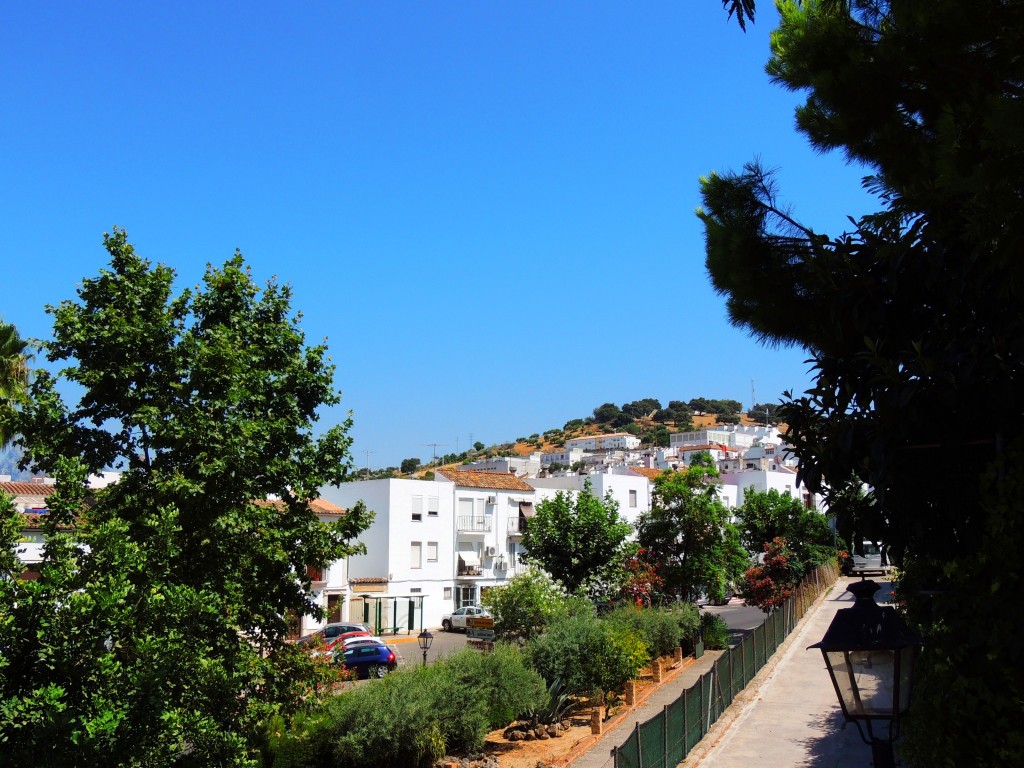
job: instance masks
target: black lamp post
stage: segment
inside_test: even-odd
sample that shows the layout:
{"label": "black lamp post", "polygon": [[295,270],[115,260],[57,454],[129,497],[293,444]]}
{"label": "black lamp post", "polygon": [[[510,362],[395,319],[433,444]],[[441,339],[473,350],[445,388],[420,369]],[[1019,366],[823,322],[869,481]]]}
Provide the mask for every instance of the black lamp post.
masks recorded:
{"label": "black lamp post", "polygon": [[426,665],[427,661],[427,653],[433,641],[433,635],[428,630],[424,629],[417,637],[417,640],[419,647],[423,652],[423,664]]}
{"label": "black lamp post", "polygon": [[839,610],[821,641],[809,647],[821,649],[845,719],[855,723],[863,740],[871,746],[875,768],[890,768],[894,767],[893,739],[898,732],[899,719],[909,708],[913,664],[922,640],[903,620],[893,607],[878,606],[873,596],[880,586],[873,581],[859,581],[846,588],[857,598],[853,607]]}

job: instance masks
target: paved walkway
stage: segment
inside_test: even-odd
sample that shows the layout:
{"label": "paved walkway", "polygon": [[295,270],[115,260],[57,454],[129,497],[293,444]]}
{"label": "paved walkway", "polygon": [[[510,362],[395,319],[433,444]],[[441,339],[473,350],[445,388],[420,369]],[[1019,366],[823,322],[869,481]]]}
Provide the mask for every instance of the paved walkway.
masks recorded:
{"label": "paved walkway", "polygon": [[[872,765],[870,748],[863,743],[854,725],[844,727],[839,706],[820,651],[805,648],[821,639],[838,609],[852,605],[853,597],[844,590],[853,579],[843,578],[810,609],[791,636],[786,640],[682,764],[685,768],[793,768],[867,768]],[[637,722],[645,722],[679,697],[683,691],[710,668],[718,654],[709,653],[695,663],[674,675],[637,708],[612,722],[600,740],[570,764],[572,768],[612,768],[611,748],[625,742]],[[881,582],[883,588],[877,596],[881,600],[890,585]]]}

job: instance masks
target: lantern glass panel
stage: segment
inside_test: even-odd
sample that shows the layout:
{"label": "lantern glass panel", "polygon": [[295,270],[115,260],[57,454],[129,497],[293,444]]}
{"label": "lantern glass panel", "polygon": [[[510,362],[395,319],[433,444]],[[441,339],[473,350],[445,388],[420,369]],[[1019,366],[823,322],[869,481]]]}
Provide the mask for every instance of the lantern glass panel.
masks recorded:
{"label": "lantern glass panel", "polygon": [[854,717],[892,717],[894,712],[895,654],[892,650],[874,650],[870,651],[829,652],[828,656],[849,716]]}

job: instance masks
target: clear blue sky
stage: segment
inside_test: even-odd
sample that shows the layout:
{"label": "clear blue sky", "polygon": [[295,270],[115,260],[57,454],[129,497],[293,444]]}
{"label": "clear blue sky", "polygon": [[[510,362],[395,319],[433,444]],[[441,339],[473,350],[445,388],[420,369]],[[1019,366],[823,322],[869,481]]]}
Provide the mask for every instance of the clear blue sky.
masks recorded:
{"label": "clear blue sky", "polygon": [[799,97],[770,84],[763,70],[776,13],[768,0],[759,3],[759,21],[744,34],[715,0],[624,2],[277,2],[5,3],[0,10],[0,219],[5,233],[0,248],[6,291],[0,315],[30,337],[50,337],[44,305],[75,296],[76,283],[105,266],[102,232],[124,226],[141,255],[176,268],[182,286],[195,284],[207,262],[221,263],[240,247],[260,282],[273,275],[292,284],[309,341],[328,337],[344,407],[322,414],[326,425],[353,411],[356,465],[389,466],[405,458],[466,449],[470,437],[488,444],[559,426],[605,402],[709,396],[750,402],[752,378],[760,401],[775,401],[784,389],[804,390],[809,381],[803,350],[766,350],[730,324],[705,275],[702,229],[694,214],[701,174],[736,169],[755,157],[779,169],[782,192],[804,224],[835,233],[873,206],[858,185],[864,171],[835,156],[816,156],[792,124]]}

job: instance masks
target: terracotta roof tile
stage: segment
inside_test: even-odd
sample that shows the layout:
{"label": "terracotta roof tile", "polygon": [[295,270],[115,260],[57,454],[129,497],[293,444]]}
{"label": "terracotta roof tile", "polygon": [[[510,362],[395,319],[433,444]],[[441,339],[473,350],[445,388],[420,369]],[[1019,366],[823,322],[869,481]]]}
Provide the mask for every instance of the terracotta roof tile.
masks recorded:
{"label": "terracotta roof tile", "polygon": [[[318,498],[309,502],[310,509],[315,513],[319,515],[344,515],[346,510],[328,501]],[[259,506],[283,507],[284,502],[280,500],[257,500],[255,503]]]}
{"label": "terracotta roof tile", "polygon": [[488,489],[533,492],[534,488],[528,484],[522,479],[510,473],[489,472],[468,470],[439,469],[437,473],[461,487],[482,488]]}
{"label": "terracotta roof tile", "polygon": [[636,474],[643,476],[651,480],[655,479],[665,472],[672,470],[667,470],[634,466],[630,466],[629,469]]}
{"label": "terracotta roof tile", "polygon": [[55,492],[55,485],[51,484],[28,482],[1,482],[0,489],[13,496],[48,496]]}

